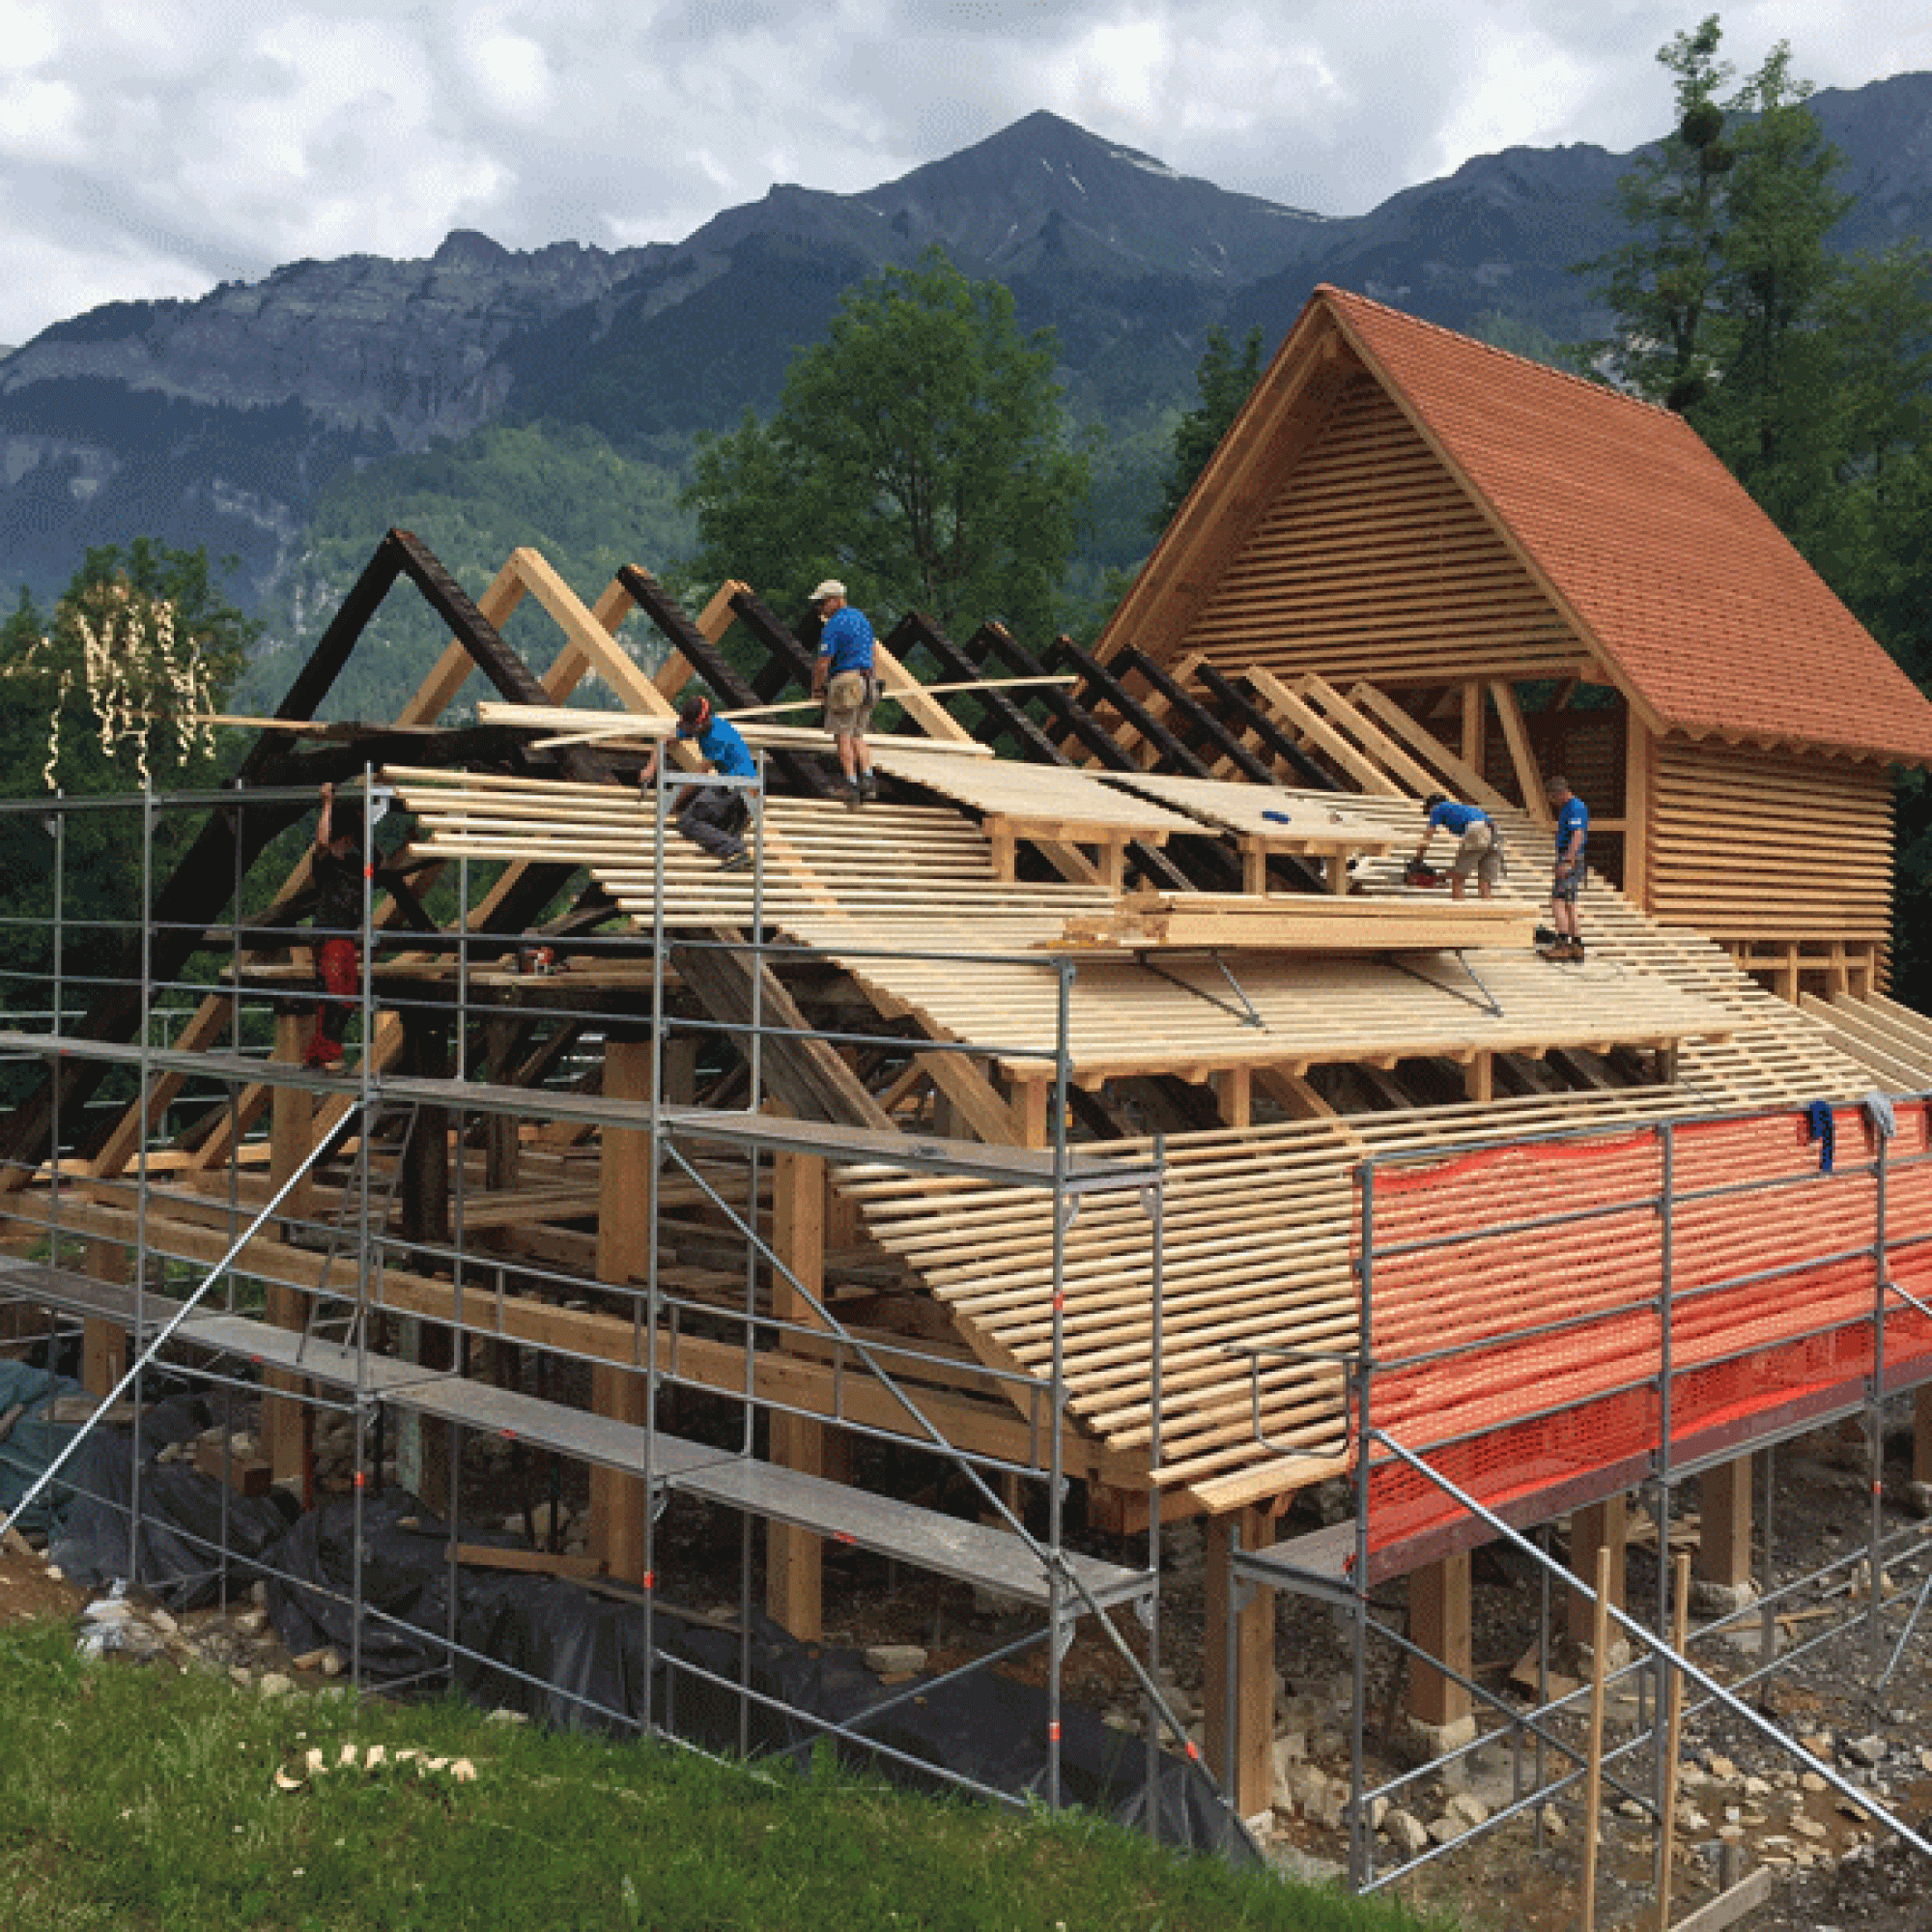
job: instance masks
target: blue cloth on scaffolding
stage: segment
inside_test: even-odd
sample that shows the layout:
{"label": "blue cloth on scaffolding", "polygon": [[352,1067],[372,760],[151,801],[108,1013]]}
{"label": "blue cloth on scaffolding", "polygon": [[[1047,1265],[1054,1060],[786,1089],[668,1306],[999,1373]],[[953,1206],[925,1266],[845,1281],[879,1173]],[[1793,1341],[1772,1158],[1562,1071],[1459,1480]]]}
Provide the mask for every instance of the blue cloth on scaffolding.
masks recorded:
{"label": "blue cloth on scaffolding", "polygon": [[1815,1100],[1807,1106],[1807,1139],[1820,1142],[1819,1173],[1830,1174],[1833,1171],[1834,1138],[1834,1120],[1831,1103],[1825,1100]]}

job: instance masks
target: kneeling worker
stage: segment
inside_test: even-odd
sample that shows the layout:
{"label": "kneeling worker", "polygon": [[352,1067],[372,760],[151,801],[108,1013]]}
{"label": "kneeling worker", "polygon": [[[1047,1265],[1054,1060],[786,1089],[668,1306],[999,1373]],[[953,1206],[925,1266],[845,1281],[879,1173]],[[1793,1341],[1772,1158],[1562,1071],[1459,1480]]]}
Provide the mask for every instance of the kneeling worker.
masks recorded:
{"label": "kneeling worker", "polygon": [[[688,784],[681,788],[671,807],[673,824],[677,832],[722,862],[724,870],[749,868],[753,862],[741,837],[750,814],[747,794],[743,789]],[[724,777],[755,779],[757,767],[741,733],[726,720],[717,716],[710,698],[696,695],[680,705],[676,736],[695,742],[708,768]],[[660,749],[654,746],[640,775],[640,788],[647,796],[657,777]]]}
{"label": "kneeling worker", "polygon": [[1465,879],[1474,872],[1480,898],[1489,899],[1501,870],[1500,851],[1494,825],[1484,810],[1436,793],[1426,799],[1427,827],[1413,863],[1421,866],[1438,829],[1447,831],[1461,841],[1450,869],[1452,897],[1463,898]]}

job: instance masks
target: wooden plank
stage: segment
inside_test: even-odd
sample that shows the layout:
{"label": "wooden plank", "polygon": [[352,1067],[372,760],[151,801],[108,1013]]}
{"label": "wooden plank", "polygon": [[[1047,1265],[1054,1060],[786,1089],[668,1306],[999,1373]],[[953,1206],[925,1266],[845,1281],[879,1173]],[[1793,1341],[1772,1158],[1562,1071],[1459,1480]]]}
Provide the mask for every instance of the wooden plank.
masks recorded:
{"label": "wooden plank", "polygon": [[1249,682],[1268,704],[1277,718],[1287,720],[1296,730],[1319,747],[1370,792],[1384,795],[1401,795],[1401,787],[1321,716],[1265,668],[1254,666],[1248,672]]}
{"label": "wooden plank", "polygon": [[1553,829],[1554,818],[1548,804],[1543,777],[1530,743],[1527,726],[1513,686],[1508,681],[1492,681],[1488,689],[1501,724],[1525,810],[1537,826]]}
{"label": "wooden plank", "polygon": [[1413,753],[1442,775],[1442,787],[1452,795],[1490,810],[1514,810],[1508,801],[1476,771],[1453,753],[1386,695],[1369,683],[1358,683],[1350,688],[1347,696],[1404,741]]}

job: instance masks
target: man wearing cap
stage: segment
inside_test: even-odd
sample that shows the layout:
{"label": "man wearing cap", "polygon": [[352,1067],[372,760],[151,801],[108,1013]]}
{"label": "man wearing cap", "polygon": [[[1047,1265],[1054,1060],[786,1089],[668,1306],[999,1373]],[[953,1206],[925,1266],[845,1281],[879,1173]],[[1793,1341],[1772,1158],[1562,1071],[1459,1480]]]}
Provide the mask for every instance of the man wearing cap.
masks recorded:
{"label": "man wearing cap", "polygon": [[1460,841],[1450,873],[1452,898],[1463,898],[1466,878],[1475,875],[1480,898],[1490,899],[1501,870],[1501,858],[1493,823],[1483,810],[1437,793],[1425,800],[1426,823],[1424,835],[1411,863],[1416,869],[1425,867],[1428,852],[1437,831],[1446,830]]}
{"label": "man wearing cap", "polygon": [[[682,787],[671,808],[675,830],[722,862],[724,870],[744,870],[753,863],[741,837],[750,812],[745,790],[691,784]],[[710,698],[700,695],[686,699],[679,709],[676,736],[695,742],[709,770],[727,778],[755,779],[756,765],[742,735],[730,722],[717,716]],[[659,750],[654,746],[640,776],[640,786],[647,796],[657,778]]]}
{"label": "man wearing cap", "polygon": [[817,586],[810,599],[820,614],[822,629],[812,677],[812,696],[825,703],[825,725],[834,735],[848,806],[855,810],[877,792],[865,737],[874,708],[874,633],[866,615],[848,603],[844,583],[828,579]]}

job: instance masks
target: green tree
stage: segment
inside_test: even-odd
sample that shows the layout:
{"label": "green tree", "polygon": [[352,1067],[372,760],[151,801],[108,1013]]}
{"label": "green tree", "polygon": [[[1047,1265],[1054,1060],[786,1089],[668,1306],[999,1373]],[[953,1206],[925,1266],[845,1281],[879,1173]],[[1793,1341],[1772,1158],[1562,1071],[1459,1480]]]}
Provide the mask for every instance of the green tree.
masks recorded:
{"label": "green tree", "polygon": [[1053,628],[1089,483],[1089,454],[1070,440],[1063,417],[1051,332],[1020,333],[1010,294],[999,283],[969,281],[934,250],[913,270],[890,268],[847,293],[824,341],[795,355],[772,418],[701,442],[686,502],[696,511],[699,542],[687,573],[702,582],[743,577],[779,608],[795,608],[825,574],[845,578],[874,613],[916,607],[952,630],[997,616],[1024,633]]}
{"label": "green tree", "polygon": [[1250,330],[1237,355],[1225,331],[1218,325],[1209,329],[1197,372],[1197,404],[1176,425],[1159,506],[1151,526],[1158,535],[1175,517],[1263,373],[1263,333],[1258,327]]}
{"label": "green tree", "polygon": [[1656,56],[1674,76],[1676,126],[1661,144],[1641,154],[1617,185],[1616,201],[1630,238],[1612,253],[1579,265],[1578,271],[1601,277],[1597,293],[1617,319],[1610,340],[1594,345],[1597,360],[1616,382],[1681,412],[1692,407],[1708,391],[1711,358],[1705,332],[1718,271],[1719,240],[1723,214],[1721,185],[1736,156],[1725,136],[1726,115],[1716,98],[1733,71],[1717,57],[1722,30],[1715,14],[1690,32],[1677,34]]}
{"label": "green tree", "polygon": [[1833,185],[1842,161],[1808,106],[1810,84],[1790,77],[1790,48],[1780,42],[1727,107],[1738,122],[1718,239],[1711,333],[1719,378],[1689,412],[1699,431],[1773,515],[1792,527],[1827,484],[1834,438],[1833,347],[1827,324],[1832,294],[1843,271],[1826,241],[1853,202]]}

